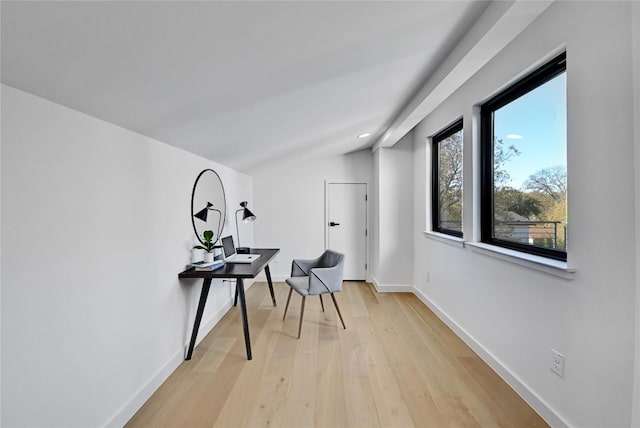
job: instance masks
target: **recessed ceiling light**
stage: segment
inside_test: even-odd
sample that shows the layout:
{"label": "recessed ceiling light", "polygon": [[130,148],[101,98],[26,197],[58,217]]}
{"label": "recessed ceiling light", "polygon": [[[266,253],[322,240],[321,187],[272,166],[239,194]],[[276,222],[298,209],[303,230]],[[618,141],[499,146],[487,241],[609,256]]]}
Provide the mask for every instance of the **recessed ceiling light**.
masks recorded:
{"label": "recessed ceiling light", "polygon": [[506,137],[507,139],[520,140],[524,138],[523,136],[516,134],[510,134],[506,135]]}
{"label": "recessed ceiling light", "polygon": [[372,134],[368,132],[365,133],[363,133],[357,136],[357,138],[362,139],[369,137]]}

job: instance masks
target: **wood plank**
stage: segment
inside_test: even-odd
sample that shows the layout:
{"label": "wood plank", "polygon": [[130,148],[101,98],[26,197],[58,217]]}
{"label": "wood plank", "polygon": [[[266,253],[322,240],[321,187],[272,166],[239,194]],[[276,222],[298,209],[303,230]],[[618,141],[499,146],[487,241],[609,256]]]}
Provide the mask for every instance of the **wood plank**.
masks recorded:
{"label": "wood plank", "polygon": [[286,320],[281,321],[289,288],[284,282],[274,284],[278,307],[273,307],[266,283],[257,283],[246,292],[254,360],[246,361],[241,321],[237,308],[230,310],[195,350],[192,361],[184,361],[128,423],[127,427],[371,427],[455,427],[478,426],[507,427],[544,427],[549,426],[532,409],[431,311],[411,293],[377,293],[370,284],[363,282],[345,282],[342,293],[335,293],[348,329],[343,330],[330,297],[325,298],[325,312],[321,311],[319,299],[313,295],[307,298],[301,338],[297,339],[301,298],[294,293]]}
{"label": "wood plank", "polygon": [[[318,301],[317,309],[311,302],[312,297],[307,297],[309,305],[306,305],[300,341],[292,337],[291,340],[297,340],[296,354],[292,366],[288,368],[291,378],[296,380],[290,384],[283,414],[283,420],[280,426],[285,427],[298,427],[313,426],[315,414],[315,404],[318,338],[320,306]],[[295,319],[298,323],[300,314],[298,310]]]}
{"label": "wood plank", "polygon": [[314,425],[320,427],[336,427],[344,425],[347,418],[348,411],[345,396],[345,391],[343,383],[344,376],[343,367],[341,363],[342,357],[340,349],[340,343],[337,338],[320,339],[318,345],[318,349],[316,379],[316,396]]}
{"label": "wood plank", "polygon": [[[354,317],[369,317],[368,311],[358,287],[359,282],[350,281],[344,283],[343,289],[343,293],[335,293],[339,304],[345,300],[348,305],[349,313]],[[346,296],[341,300],[342,295]]]}

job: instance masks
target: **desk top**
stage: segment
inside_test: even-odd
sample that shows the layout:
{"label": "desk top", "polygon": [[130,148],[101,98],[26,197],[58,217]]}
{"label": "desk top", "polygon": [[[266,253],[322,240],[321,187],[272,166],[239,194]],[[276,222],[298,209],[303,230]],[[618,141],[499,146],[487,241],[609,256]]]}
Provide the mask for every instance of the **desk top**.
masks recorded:
{"label": "desk top", "polygon": [[281,250],[279,249],[264,249],[252,248],[250,251],[251,254],[258,254],[261,256],[252,263],[226,263],[223,267],[213,271],[196,271],[195,268],[189,268],[179,274],[179,278],[255,278]]}

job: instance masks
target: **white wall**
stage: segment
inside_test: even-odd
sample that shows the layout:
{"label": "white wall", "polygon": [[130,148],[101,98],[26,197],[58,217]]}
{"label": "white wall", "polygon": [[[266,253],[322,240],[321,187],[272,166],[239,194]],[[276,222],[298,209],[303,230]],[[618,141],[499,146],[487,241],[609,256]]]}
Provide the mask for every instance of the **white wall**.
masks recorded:
{"label": "white wall", "polygon": [[371,251],[370,272],[371,281],[375,284],[374,279],[379,273],[380,247],[380,235],[379,231],[380,227],[380,212],[379,214],[380,199],[379,195],[380,191],[381,161],[380,159],[382,151],[380,150],[375,150],[373,154],[372,194],[369,199],[371,207],[372,207],[370,216],[371,226],[370,228],[371,232],[370,240],[371,240],[372,247]]}
{"label": "white wall", "polygon": [[251,171],[254,180],[255,208],[257,219],[254,224],[255,245],[261,247],[274,247],[282,249],[275,263],[269,264],[274,280],[283,280],[290,275],[292,258],[313,258],[321,254],[325,248],[325,180],[339,180],[370,183],[372,171],[372,156],[370,151],[366,150],[340,156],[334,156],[299,162],[289,162],[271,163]]}
{"label": "white wall", "polygon": [[295,258],[315,257],[324,250],[325,238],[324,197],[325,180],[337,180],[367,182],[369,194],[368,207],[369,227],[368,276],[379,288],[388,290],[411,286],[413,273],[412,218],[413,137],[409,134],[392,148],[379,149],[373,155],[368,149],[342,156],[333,156],[299,162],[287,160],[262,166],[251,171],[254,180],[255,196],[255,212],[258,218],[255,224],[255,242],[257,246],[282,248],[277,263],[271,263],[271,272],[275,279],[282,280],[289,276],[291,260]]}
{"label": "white wall", "polygon": [[[2,352],[2,426],[36,426],[85,427],[123,424],[182,360],[200,290],[199,281],[178,281],[177,275],[189,261],[193,238],[190,217],[190,195],[196,175],[205,168],[215,169],[223,179],[229,201],[252,198],[252,178],[167,145],[12,88],[2,86]],[[219,285],[212,288],[204,318],[201,337],[231,305],[231,287]]]}
{"label": "white wall", "polygon": [[372,262],[372,279],[377,289],[390,291],[410,287],[413,282],[413,235],[411,226],[413,222],[413,188],[412,184],[413,168],[413,134],[409,133],[391,148],[379,148],[374,155],[376,191],[375,200],[375,221],[372,228],[375,238],[374,258]]}
{"label": "white wall", "polygon": [[[415,240],[414,281],[418,294],[436,310],[549,421],[558,426],[565,424],[584,427],[629,426],[631,422],[636,304],[636,267],[634,179],[631,25],[631,3],[556,2],[486,66],[419,124],[415,131],[414,170],[414,234]],[[462,114],[465,125],[465,144],[479,145],[466,133],[474,119],[473,108],[522,73],[563,47],[567,48],[568,114],[569,263],[577,269],[574,280],[567,280],[481,254],[468,248],[459,248],[422,237],[426,217],[428,168],[426,138]],[[465,237],[471,240],[477,229],[473,209],[477,209],[478,201],[472,192],[474,159],[468,159],[470,147],[465,148]],[[566,355],[565,379],[561,379],[549,370],[551,347]]]}
{"label": "white wall", "polygon": [[[635,170],[636,178],[635,182],[636,212],[636,254],[640,254],[640,3],[634,2],[632,8],[632,35],[633,33],[632,55],[634,71],[634,123],[635,145]],[[632,427],[640,428],[640,263],[636,262],[636,321],[635,376]]]}
{"label": "white wall", "polygon": [[[2,140],[1,136],[2,122],[2,110],[0,107],[0,243],[2,242],[1,231],[2,218],[1,213],[2,213],[1,182],[1,169],[2,171],[1,164]],[[2,263],[1,250],[1,244],[0,246],[0,321],[2,318],[2,271],[1,267]],[[2,381],[2,373],[1,368],[0,370],[0,425],[2,420],[2,387],[1,389]],[[0,326],[0,368],[2,367],[2,351],[1,328],[1,324]],[[2,98],[2,85],[0,85],[0,101]]]}

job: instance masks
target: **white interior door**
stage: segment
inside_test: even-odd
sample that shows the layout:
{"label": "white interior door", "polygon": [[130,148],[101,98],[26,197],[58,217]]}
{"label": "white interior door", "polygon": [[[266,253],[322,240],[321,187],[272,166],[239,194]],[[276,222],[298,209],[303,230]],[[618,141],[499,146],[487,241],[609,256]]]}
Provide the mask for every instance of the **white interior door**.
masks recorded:
{"label": "white interior door", "polygon": [[327,209],[327,248],[345,254],[344,280],[366,280],[367,232],[367,187],[365,183],[327,183],[326,205]]}

